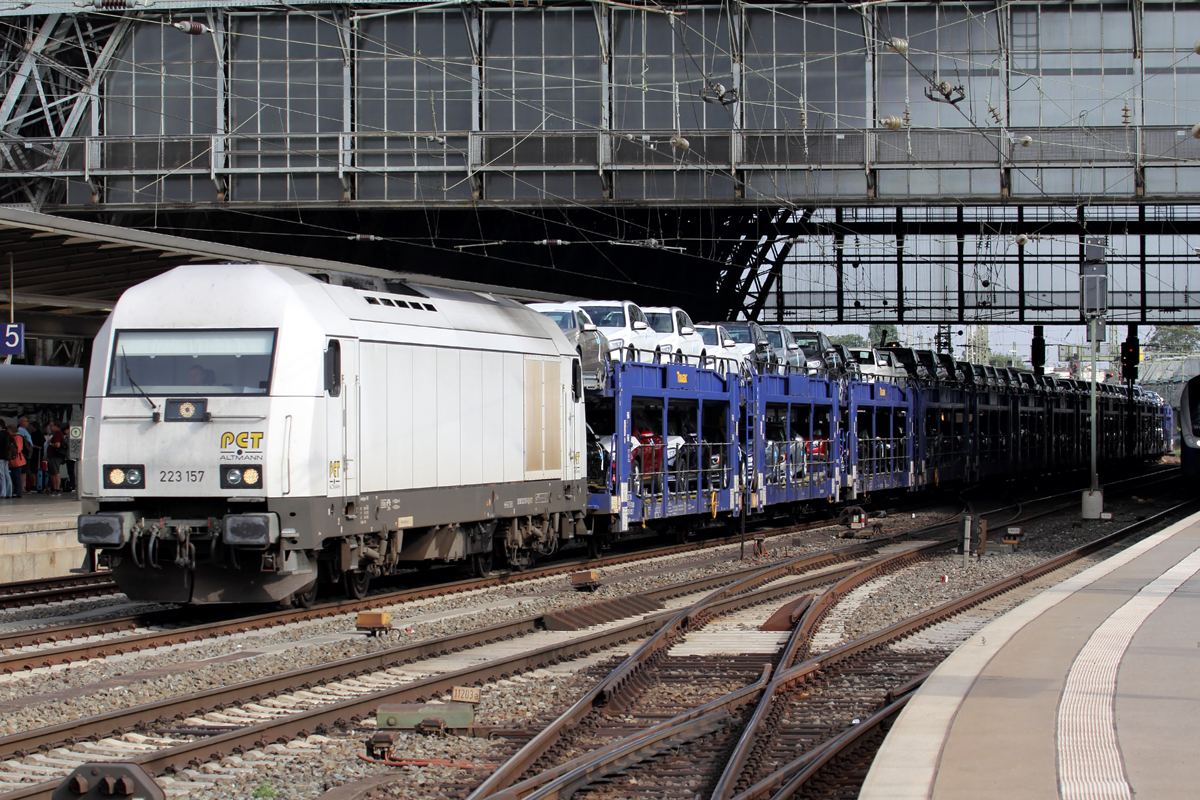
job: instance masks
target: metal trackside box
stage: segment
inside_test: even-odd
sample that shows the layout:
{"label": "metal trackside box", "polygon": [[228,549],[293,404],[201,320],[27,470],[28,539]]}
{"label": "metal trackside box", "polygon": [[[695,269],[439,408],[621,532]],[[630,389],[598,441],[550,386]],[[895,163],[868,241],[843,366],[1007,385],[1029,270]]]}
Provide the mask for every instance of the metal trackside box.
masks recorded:
{"label": "metal trackside box", "polygon": [[360,629],[370,629],[391,627],[391,616],[389,612],[369,612],[365,611],[358,613],[356,621],[356,627]]}
{"label": "metal trackside box", "polygon": [[427,720],[438,719],[444,721],[444,727],[451,730],[468,729],[474,724],[474,706],[466,703],[446,703],[444,704],[388,704],[380,706],[377,710],[377,725],[378,729],[403,730],[414,729]]}

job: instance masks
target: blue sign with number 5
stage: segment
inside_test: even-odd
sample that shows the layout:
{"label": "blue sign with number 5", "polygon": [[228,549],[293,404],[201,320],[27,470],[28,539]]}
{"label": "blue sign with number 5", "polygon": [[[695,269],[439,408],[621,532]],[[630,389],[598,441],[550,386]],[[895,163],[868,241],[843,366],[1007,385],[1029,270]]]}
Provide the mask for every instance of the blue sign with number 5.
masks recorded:
{"label": "blue sign with number 5", "polygon": [[24,332],[24,323],[0,323],[0,355],[16,355],[23,356],[25,351]]}

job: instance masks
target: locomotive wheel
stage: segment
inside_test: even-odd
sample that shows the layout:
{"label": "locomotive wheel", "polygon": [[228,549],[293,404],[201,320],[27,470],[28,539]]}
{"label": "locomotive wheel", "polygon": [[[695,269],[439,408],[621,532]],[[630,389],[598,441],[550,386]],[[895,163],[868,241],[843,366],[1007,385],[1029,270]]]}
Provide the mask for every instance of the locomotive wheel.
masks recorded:
{"label": "locomotive wheel", "polygon": [[306,590],[301,592],[296,592],[293,596],[294,606],[301,608],[311,608],[315,603],[318,593],[319,581],[314,581],[312,585]]}
{"label": "locomotive wheel", "polygon": [[493,551],[490,550],[484,553],[478,553],[471,555],[470,560],[472,574],[478,578],[484,578],[491,574],[493,567]]}
{"label": "locomotive wheel", "polygon": [[593,535],[588,538],[587,546],[588,556],[591,559],[597,559],[601,557],[603,547],[603,543],[598,535]]}
{"label": "locomotive wheel", "polygon": [[343,582],[346,596],[352,599],[364,599],[367,594],[370,582],[370,575],[362,571],[350,571],[343,574]]}

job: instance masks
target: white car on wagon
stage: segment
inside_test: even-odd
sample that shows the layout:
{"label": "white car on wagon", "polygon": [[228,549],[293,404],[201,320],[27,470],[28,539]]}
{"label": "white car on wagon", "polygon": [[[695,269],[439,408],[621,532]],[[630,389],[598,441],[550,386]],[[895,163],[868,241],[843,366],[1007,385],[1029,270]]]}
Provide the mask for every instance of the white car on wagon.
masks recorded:
{"label": "white car on wagon", "polygon": [[713,370],[727,372],[741,372],[746,363],[744,355],[737,349],[737,344],[722,325],[701,323],[695,326],[705,344],[705,367]]}
{"label": "white car on wagon", "polygon": [[651,327],[642,309],[630,301],[585,301],[578,303],[608,339],[613,358],[634,361],[657,362],[660,352],[657,348],[658,336]]}
{"label": "white car on wagon", "polygon": [[658,335],[658,347],[661,351],[663,360],[678,363],[687,363],[699,366],[702,358],[706,353],[705,343],[688,314],[680,307],[648,307],[643,310],[651,327]]}

